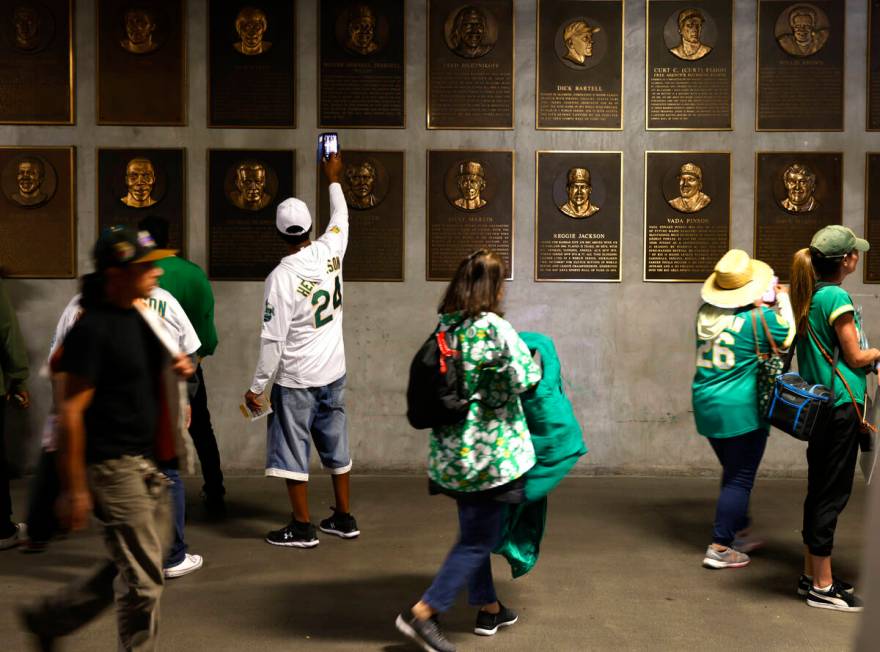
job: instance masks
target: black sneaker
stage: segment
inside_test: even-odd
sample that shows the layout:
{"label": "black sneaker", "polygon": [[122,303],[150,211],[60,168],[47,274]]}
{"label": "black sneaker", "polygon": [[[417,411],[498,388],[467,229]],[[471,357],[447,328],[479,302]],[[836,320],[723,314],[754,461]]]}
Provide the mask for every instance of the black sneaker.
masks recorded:
{"label": "black sneaker", "polygon": [[806,602],[808,606],[841,611],[854,612],[860,612],[864,609],[861,600],[854,595],[846,592],[843,589],[838,583],[833,583],[831,587],[826,591],[820,590],[813,586],[810,587]]}
{"label": "black sneaker", "polygon": [[206,514],[210,520],[217,521],[225,520],[227,513],[224,494],[212,493],[208,493],[203,491],[201,495],[204,505]]}
{"label": "black sneaker", "polygon": [[474,632],[475,634],[483,636],[492,636],[501,628],[510,626],[517,622],[518,618],[516,613],[499,602],[500,610],[497,614],[491,614],[482,610],[478,611]]}
{"label": "black sneaker", "polygon": [[268,533],[265,539],[270,544],[279,546],[303,548],[311,548],[317,546],[319,543],[314,525],[310,523],[301,523],[293,519],[288,525],[281,529],[272,531]]}
{"label": "black sneaker", "polygon": [[334,513],[329,518],[325,519],[320,522],[320,530],[326,533],[330,533],[345,539],[356,538],[360,533],[355,519],[351,514],[338,511],[335,507],[331,507]]}
{"label": "black sneaker", "polygon": [[49,630],[46,626],[45,617],[40,611],[35,608],[26,607],[28,608],[19,607],[19,617],[22,624],[27,631],[32,635],[35,649],[41,652],[52,652],[58,648],[55,644],[56,637]]}
{"label": "black sneaker", "polygon": [[412,610],[408,609],[398,615],[395,624],[398,630],[428,652],[455,652],[456,648],[445,636],[440,628],[436,615],[427,620],[420,620],[414,616]]}
{"label": "black sneaker", "polygon": [[[805,574],[801,574],[798,580],[797,587],[797,592],[799,596],[805,597],[807,596],[812,585],[812,577],[808,576]],[[854,594],[854,587],[850,584],[834,576],[833,577],[833,583],[838,585],[843,591],[850,594]]]}

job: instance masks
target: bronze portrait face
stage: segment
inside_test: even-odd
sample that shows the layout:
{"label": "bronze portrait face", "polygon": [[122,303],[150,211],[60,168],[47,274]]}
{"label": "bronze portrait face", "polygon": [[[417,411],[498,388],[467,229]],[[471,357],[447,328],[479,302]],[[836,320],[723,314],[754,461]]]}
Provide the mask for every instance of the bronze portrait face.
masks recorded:
{"label": "bronze portrait face", "polygon": [[711,197],[702,192],[703,185],[702,172],[701,168],[692,162],[682,165],[677,176],[679,195],[668,202],[675,210],[686,213],[694,213],[700,211],[711,203]]}
{"label": "bronze portrait face", "polygon": [[262,54],[270,49],[273,44],[263,39],[268,28],[268,22],[265,12],[258,8],[252,7],[245,7],[237,15],[235,25],[240,41],[233,44],[234,49],[238,52],[247,56],[252,56]]}
{"label": "bronze portrait face", "polygon": [[816,176],[807,166],[797,163],[787,167],[783,174],[783,181],[787,197],[781,202],[782,208],[791,213],[805,213],[813,210],[819,205],[814,196],[816,184]]}
{"label": "bronze portrait face", "polygon": [[55,174],[50,164],[40,157],[32,156],[25,156],[13,160],[8,164],[3,174],[3,191],[7,198],[20,207],[33,208],[41,205],[48,201],[54,193],[55,181]]}
{"label": "bronze portrait face", "polygon": [[680,12],[677,19],[680,38],[679,44],[668,51],[680,59],[690,61],[695,61],[701,59],[711,52],[712,48],[701,41],[705,18],[700,10],[691,8]]}
{"label": "bronze portrait face", "polygon": [[268,187],[268,174],[266,166],[261,162],[253,160],[246,160],[236,164],[234,172],[234,189],[228,195],[229,199],[236,207],[249,211],[259,211],[266,207],[273,199]]}
{"label": "bronze portrait face", "polygon": [[587,59],[593,57],[593,34],[602,30],[598,27],[592,27],[583,20],[574,20],[565,27],[563,34],[563,40],[567,51],[564,57],[567,60],[579,65],[583,65]]}
{"label": "bronze portrait face", "polygon": [[486,186],[485,171],[480,163],[473,161],[467,161],[459,165],[456,180],[456,187],[460,195],[452,203],[458,208],[469,211],[476,210],[485,206],[487,202],[481,195]]}
{"label": "bronze portrait face", "polygon": [[348,193],[348,204],[353,208],[361,210],[368,209],[376,206],[380,202],[374,193],[377,179],[377,173],[374,165],[367,160],[359,164],[348,166],[345,171]]}
{"label": "bronze portrait face", "polygon": [[567,174],[566,190],[568,201],[559,207],[560,211],[571,218],[583,218],[592,216],[600,210],[598,206],[593,205],[590,200],[592,193],[591,176],[590,171],[586,168],[575,167],[570,169]]}
{"label": "bronze portrait face", "polygon": [[823,48],[827,41],[829,34],[829,25],[828,18],[822,10],[813,4],[796,4],[780,15],[776,28],[776,38],[781,48],[787,53],[796,57],[807,57],[813,55]]}
{"label": "bronze portrait face", "polygon": [[447,35],[447,46],[456,54],[465,58],[476,58],[484,56],[493,48],[494,44],[488,37],[489,27],[489,20],[484,12],[479,7],[469,5],[460,9],[455,15]]}
{"label": "bronze portrait face", "polygon": [[151,161],[145,158],[134,158],[126,165],[125,181],[127,189],[127,194],[119,200],[126,205],[133,208],[143,208],[152,206],[158,202],[152,195],[156,182],[156,174],[155,169]]}
{"label": "bronze portrait face", "polygon": [[347,25],[347,38],[345,44],[345,48],[350,51],[365,56],[378,51],[379,46],[375,41],[375,37],[377,22],[376,14],[372,8],[365,4],[358,4],[351,9]]}
{"label": "bronze portrait face", "polygon": [[15,47],[20,50],[29,51],[36,49],[39,45],[40,15],[34,7],[26,5],[20,5],[15,8],[13,12],[13,19],[15,38]]}
{"label": "bronze portrait face", "polygon": [[149,11],[143,8],[129,8],[124,15],[124,26],[125,36],[120,42],[121,47],[132,54],[145,54],[155,51],[159,45],[153,36],[156,29],[156,21],[154,15]]}

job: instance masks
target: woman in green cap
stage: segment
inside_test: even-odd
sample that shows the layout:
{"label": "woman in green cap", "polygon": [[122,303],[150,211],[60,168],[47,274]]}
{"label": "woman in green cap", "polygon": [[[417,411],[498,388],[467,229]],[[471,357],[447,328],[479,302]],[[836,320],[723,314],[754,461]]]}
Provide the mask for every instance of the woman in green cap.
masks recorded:
{"label": "woman in green cap", "polygon": [[832,387],[834,397],[834,407],[824,428],[812,436],[807,449],[808,486],[804,509],[802,537],[805,547],[804,573],[798,580],[798,593],[806,597],[808,606],[843,611],[862,611],[861,601],[855,597],[853,587],[833,576],[831,562],[834,533],[838,517],[846,505],[851,493],[863,422],[867,370],[880,360],[880,349],[861,349],[861,319],[848,292],[841,287],[842,281],[856,269],[861,253],[869,250],[869,243],[855,236],[851,230],[838,224],[822,228],[814,235],[810,247],[799,250],[794,256],[791,279],[791,294],[798,334],[797,351],[799,373],[808,382]]}

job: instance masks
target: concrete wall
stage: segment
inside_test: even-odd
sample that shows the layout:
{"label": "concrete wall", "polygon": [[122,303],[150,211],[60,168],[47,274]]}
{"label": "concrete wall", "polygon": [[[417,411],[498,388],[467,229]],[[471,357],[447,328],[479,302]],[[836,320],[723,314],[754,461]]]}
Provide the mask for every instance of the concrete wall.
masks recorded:
{"label": "concrete wall", "polygon": [[[534,129],[535,47],[535,1],[516,1],[516,130],[508,132],[426,131],[425,126],[425,0],[408,0],[407,130],[342,130],[342,147],[406,150],[406,283],[349,283],[346,294],[345,327],[349,375],[348,408],[354,461],[358,470],[421,470],[428,436],[406,426],[404,391],[410,357],[435,323],[434,310],[444,284],[425,282],[425,161],[428,148],[508,148],[516,151],[516,277],[507,290],[507,316],[517,329],[541,330],[553,336],[564,362],[571,395],[591,450],[578,469],[582,472],[693,472],[716,467],[709,446],[694,432],[689,389],[694,357],[692,327],[700,287],[695,284],[642,283],[644,150],[731,150],[733,170],[733,247],[753,249],[753,154],[759,150],[818,149],[845,151],[845,224],[863,232],[865,151],[880,150],[880,135],[865,133],[866,2],[847,2],[846,133],[754,133],[756,2],[736,2],[734,132],[646,132],[644,128],[644,0],[626,1],[625,128],[623,132],[538,132]],[[95,127],[93,2],[82,0],[77,3],[77,125],[73,127],[0,127],[0,143],[7,145],[73,145],[77,146],[79,273],[90,270],[89,249],[95,238],[95,147],[136,143],[145,147],[186,146],[188,167],[189,247],[193,261],[205,264],[205,152],[209,147],[296,147],[299,193],[315,212],[315,169],[312,157],[316,130],[316,40],[314,0],[298,0],[298,130],[210,130],[206,128],[206,1],[189,0],[189,126],[178,128]],[[538,149],[624,151],[624,199],[623,282],[619,284],[534,284],[534,152]],[[215,282],[219,351],[204,364],[211,408],[226,469],[259,470],[264,454],[264,423],[245,424],[238,410],[239,399],[249,384],[257,353],[262,297],[261,283]],[[13,281],[8,283],[22,323],[35,370],[44,355],[57,317],[76,287],[75,281]],[[34,405],[27,419],[18,416],[11,422],[34,436],[15,438],[17,460],[30,458],[49,402],[47,381],[33,380]],[[780,434],[770,441],[764,471],[779,473],[803,473],[804,446]],[[880,314],[876,289],[852,277],[846,286],[864,307],[869,331]]]}

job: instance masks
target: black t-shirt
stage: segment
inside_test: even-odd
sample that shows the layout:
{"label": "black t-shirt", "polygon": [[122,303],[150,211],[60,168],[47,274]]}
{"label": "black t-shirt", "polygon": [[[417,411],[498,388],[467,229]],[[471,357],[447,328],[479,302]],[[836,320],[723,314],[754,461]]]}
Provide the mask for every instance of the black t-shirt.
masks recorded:
{"label": "black t-shirt", "polygon": [[140,455],[153,459],[158,412],[158,383],[161,360],[161,344],[135,308],[125,309],[104,305],[88,309],[68,333],[63,344],[61,370],[85,378],[95,389],[94,397],[85,414],[87,464],[128,455]]}

